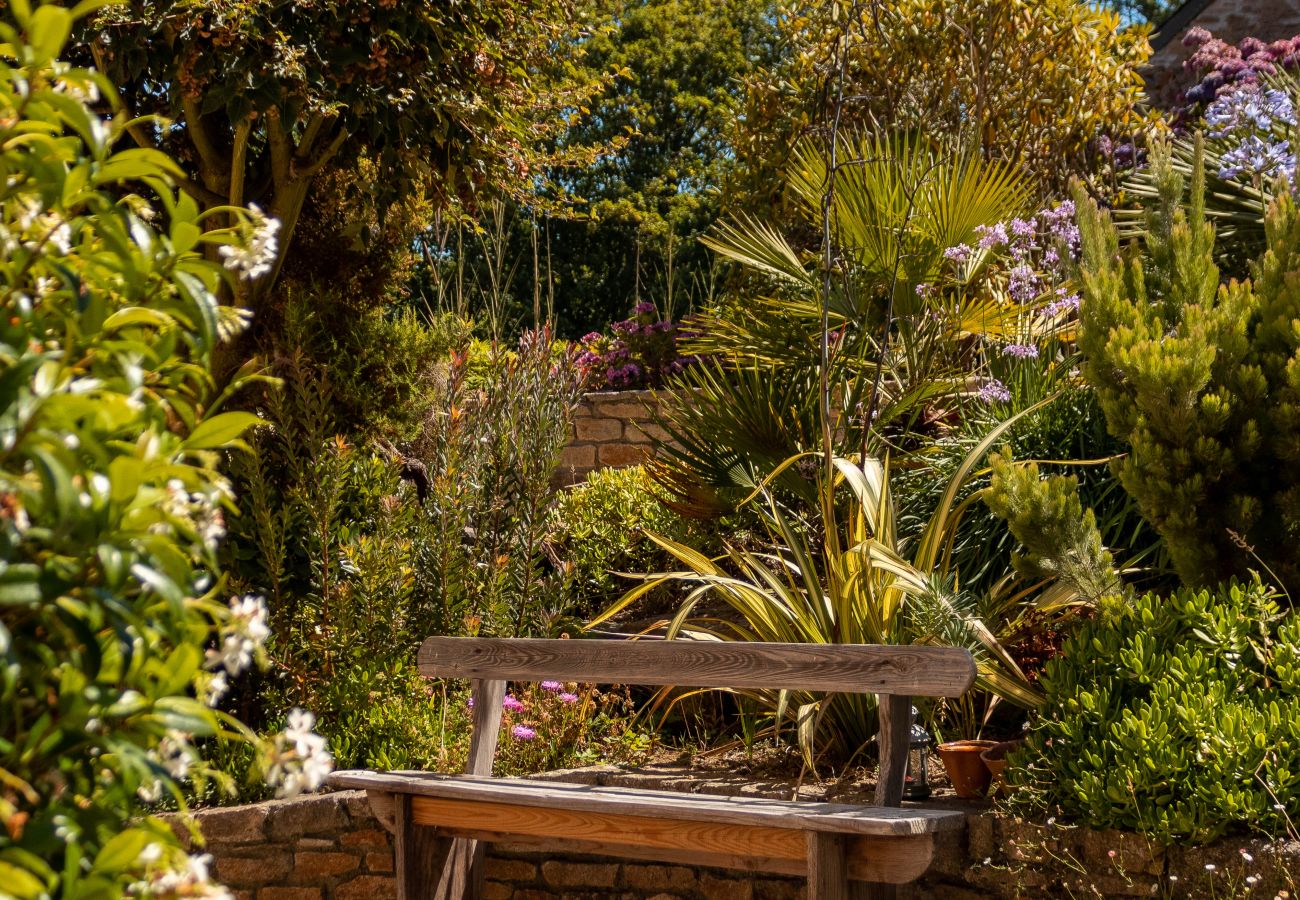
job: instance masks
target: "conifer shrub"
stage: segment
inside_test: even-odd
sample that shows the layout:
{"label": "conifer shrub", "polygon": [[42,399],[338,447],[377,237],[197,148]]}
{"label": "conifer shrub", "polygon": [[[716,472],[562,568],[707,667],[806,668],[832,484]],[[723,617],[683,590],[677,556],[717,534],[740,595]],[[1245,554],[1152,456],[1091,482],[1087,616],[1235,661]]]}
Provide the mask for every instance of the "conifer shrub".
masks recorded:
{"label": "conifer shrub", "polygon": [[1174,568],[1188,585],[1210,585],[1259,566],[1293,596],[1300,585],[1300,556],[1294,551],[1300,534],[1300,302],[1300,213],[1289,191],[1280,191],[1266,218],[1266,250],[1251,266],[1251,279],[1222,284],[1214,258],[1215,230],[1206,218],[1204,161],[1198,145],[1189,194],[1166,149],[1154,150],[1152,164],[1160,198],[1147,210],[1143,235],[1122,251],[1110,215],[1079,196],[1083,254],[1079,275],[1083,293],[1079,338],[1085,377],[1094,386],[1111,432],[1128,444],[1129,453],[1115,465],[1120,480],[1165,541]]}

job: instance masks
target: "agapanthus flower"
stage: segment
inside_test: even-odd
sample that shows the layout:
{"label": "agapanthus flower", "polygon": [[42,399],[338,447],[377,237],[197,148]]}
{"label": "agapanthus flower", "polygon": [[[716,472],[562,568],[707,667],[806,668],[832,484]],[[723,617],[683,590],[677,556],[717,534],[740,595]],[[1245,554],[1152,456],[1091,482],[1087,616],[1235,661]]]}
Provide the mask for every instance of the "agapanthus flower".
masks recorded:
{"label": "agapanthus flower", "polygon": [[1237,146],[1222,154],[1220,158],[1221,164],[1217,174],[1224,179],[1233,179],[1242,177],[1271,179],[1280,176],[1290,178],[1296,167],[1296,155],[1290,151],[1290,141],[1268,141],[1253,135],[1246,138]]}

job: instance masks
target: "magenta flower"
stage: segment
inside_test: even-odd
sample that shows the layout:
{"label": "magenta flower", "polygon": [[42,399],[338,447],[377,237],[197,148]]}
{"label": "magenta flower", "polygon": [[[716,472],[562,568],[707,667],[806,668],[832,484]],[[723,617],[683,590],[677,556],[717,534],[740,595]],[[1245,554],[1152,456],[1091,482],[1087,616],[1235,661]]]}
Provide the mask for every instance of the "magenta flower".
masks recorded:
{"label": "magenta flower", "polygon": [[565,692],[558,695],[559,700],[567,704],[572,704],[578,701],[578,696],[572,693]]}
{"label": "magenta flower", "polygon": [[524,725],[516,725],[512,730],[512,736],[516,739],[526,741],[531,741],[537,737],[536,731]]}
{"label": "magenta flower", "polygon": [[524,711],[525,705],[512,695],[507,694],[502,701],[502,706],[504,710],[514,712]]}
{"label": "magenta flower", "polygon": [[541,685],[542,689],[548,692],[555,693],[560,693],[563,689],[563,685],[556,681],[548,680],[542,682]]}

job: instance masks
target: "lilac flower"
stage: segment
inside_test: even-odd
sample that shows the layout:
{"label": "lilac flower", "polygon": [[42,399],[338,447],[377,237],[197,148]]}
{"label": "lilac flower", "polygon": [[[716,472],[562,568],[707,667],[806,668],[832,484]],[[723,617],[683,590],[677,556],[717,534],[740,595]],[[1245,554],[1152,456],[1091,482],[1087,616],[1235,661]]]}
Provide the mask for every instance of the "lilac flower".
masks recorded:
{"label": "lilac flower", "polygon": [[524,741],[532,741],[538,736],[535,730],[523,725],[515,725],[512,730],[512,736],[516,739]]}
{"label": "lilac flower", "polygon": [[1011,400],[1010,392],[1002,382],[996,379],[988,379],[982,385],[977,393],[980,400],[987,404],[998,402],[1005,403]]}
{"label": "lilac flower", "polygon": [[978,245],[980,249],[988,250],[1007,244],[1009,240],[1005,223],[998,223],[992,226],[977,226],[975,231],[979,238]]}
{"label": "lilac flower", "polygon": [[567,704],[572,704],[578,702],[579,699],[577,695],[569,692],[565,692],[558,695],[559,700]]}
{"label": "lilac flower", "polygon": [[973,248],[965,244],[958,244],[943,251],[944,258],[958,265],[962,265],[969,259],[973,252]]}
{"label": "lilac flower", "polygon": [[502,708],[507,711],[516,712],[525,710],[525,705],[513,695],[507,694],[502,701]]}
{"label": "lilac flower", "polygon": [[563,685],[559,682],[551,680],[541,682],[541,688],[547,692],[558,693],[563,690]]}
{"label": "lilac flower", "polygon": [[1003,355],[1022,359],[1029,358],[1038,358],[1040,352],[1038,346],[1031,344],[1007,344],[1002,349]]}

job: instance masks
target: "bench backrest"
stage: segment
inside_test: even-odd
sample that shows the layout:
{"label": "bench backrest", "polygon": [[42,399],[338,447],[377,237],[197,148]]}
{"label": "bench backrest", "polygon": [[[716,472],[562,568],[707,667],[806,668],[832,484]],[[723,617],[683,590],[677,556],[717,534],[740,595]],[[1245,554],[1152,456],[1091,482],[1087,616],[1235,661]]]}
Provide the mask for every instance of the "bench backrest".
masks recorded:
{"label": "bench backrest", "polygon": [[782,689],[837,693],[872,693],[880,696],[880,767],[876,797],[877,805],[898,806],[901,800],[910,732],[911,696],[958,697],[971,687],[977,671],[971,654],[965,649],[913,646],[799,644],[645,640],[560,640],[430,637],[419,648],[418,669],[424,676],[471,679],[474,704],[472,741],[466,771],[471,774],[490,775],[500,727],[506,681],[545,680],[709,688]]}
{"label": "bench backrest", "polygon": [[591,683],[800,690],[824,692],[940,697],[958,697],[971,687],[976,670],[970,652],[956,647],[751,643],[684,640],[564,640],[431,637],[422,644],[417,661],[421,674],[432,677],[526,681],[552,680]]}

